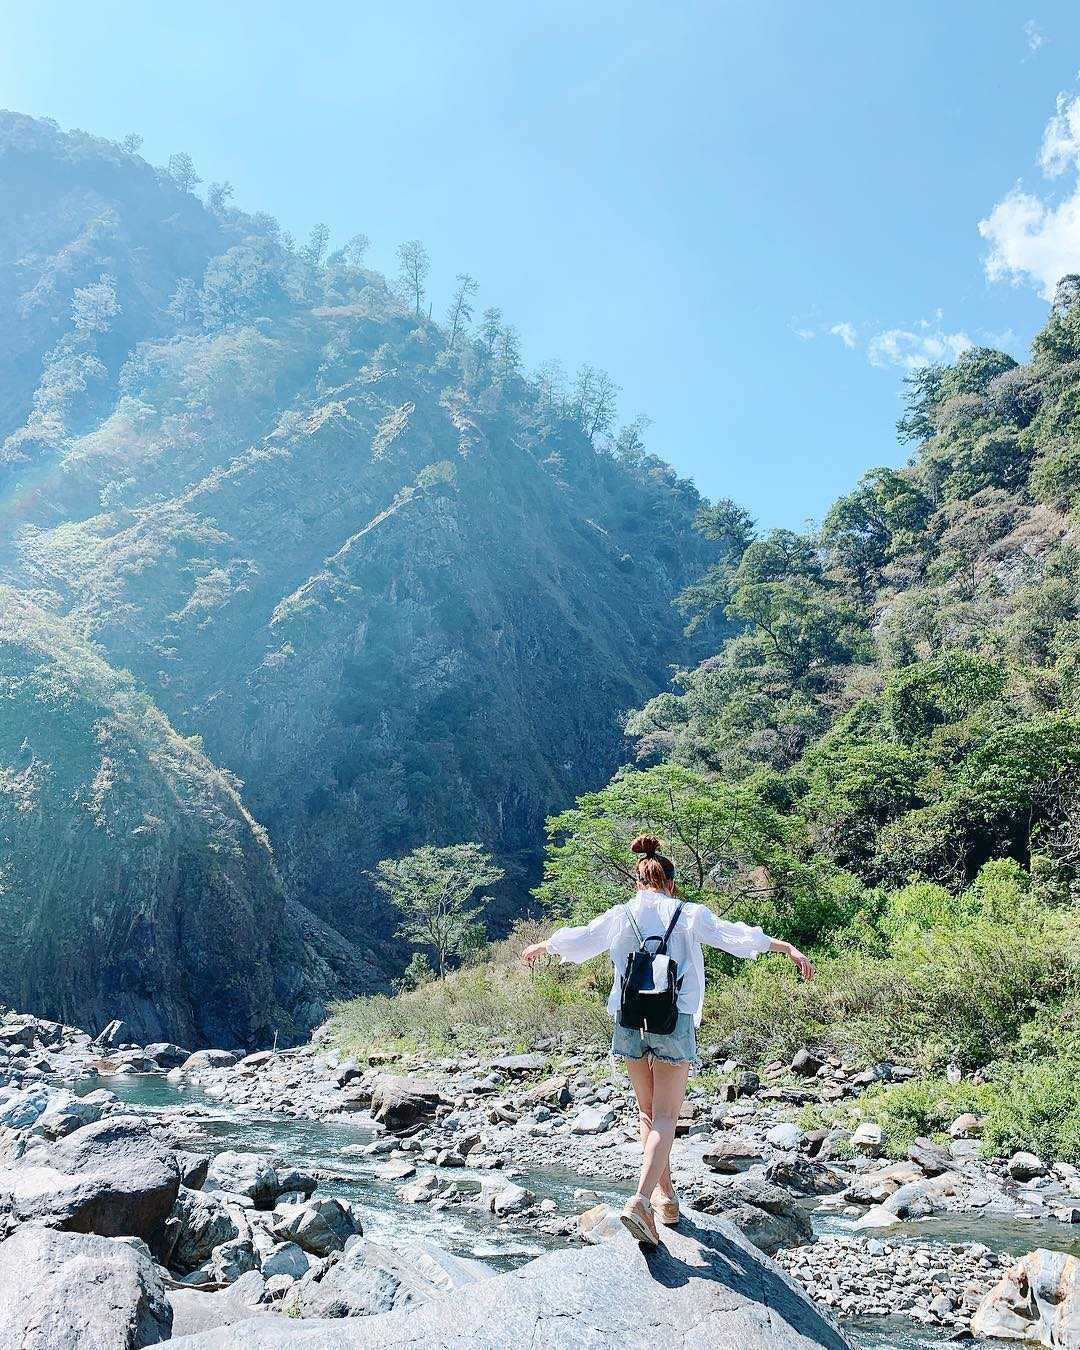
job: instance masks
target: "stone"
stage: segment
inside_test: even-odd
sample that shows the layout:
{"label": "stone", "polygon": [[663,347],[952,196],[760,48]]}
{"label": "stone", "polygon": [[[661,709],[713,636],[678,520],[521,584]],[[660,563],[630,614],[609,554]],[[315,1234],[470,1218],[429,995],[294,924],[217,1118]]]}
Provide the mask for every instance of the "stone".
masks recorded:
{"label": "stone", "polygon": [[336,1199],[322,1199],[283,1207],[275,1216],[271,1232],[281,1241],[293,1241],[306,1251],[321,1257],[343,1249],[348,1238],[362,1233],[362,1226],[351,1209]]}
{"label": "stone", "polygon": [[760,1161],[762,1156],[759,1148],[751,1141],[737,1137],[721,1138],[706,1149],[702,1156],[705,1166],[715,1172],[722,1174],[735,1174],[747,1166]]}
{"label": "stone", "polygon": [[919,1137],[908,1147],[907,1156],[926,1176],[933,1177],[952,1170],[953,1162],[951,1154],[941,1147],[928,1139]]}
{"label": "stone", "polygon": [[206,1049],[191,1053],[178,1068],[186,1072],[207,1069],[217,1069],[230,1067],[238,1062],[239,1056],[234,1052],[218,1049]]}
{"label": "stone", "polygon": [[165,1341],[171,1334],[173,1318],[162,1281],[151,1259],[133,1247],[91,1234],[57,1232],[27,1225],[0,1244],[0,1346],[12,1350],[136,1350]]}
{"label": "stone", "polygon": [[33,1126],[48,1107],[50,1099],[49,1091],[44,1087],[38,1086],[22,1089],[10,1087],[0,1090],[0,1125],[12,1129],[24,1129]]}
{"label": "stone", "polygon": [[1012,1155],[1007,1165],[1010,1176],[1015,1180],[1023,1182],[1047,1175],[1049,1170],[1044,1162],[1038,1156],[1029,1152],[1019,1151]]}
{"label": "stone", "polygon": [[130,1042],[134,1039],[130,1028],[126,1022],[119,1018],[109,1022],[94,1039],[93,1044],[100,1047],[109,1048],[116,1047]]}
{"label": "stone", "polygon": [[61,1091],[52,1096],[48,1105],[33,1125],[34,1132],[51,1139],[63,1138],[84,1125],[91,1124],[101,1119],[105,1113],[105,1103],[83,1097],[78,1097],[69,1092]]}
{"label": "stone", "polygon": [[981,1137],[983,1128],[983,1123],[979,1117],[971,1113],[963,1113],[954,1119],[949,1129],[950,1136],[954,1139],[965,1139]]}
{"label": "stone", "polygon": [[382,1350],[422,1346],[427,1350],[505,1350],[509,1346],[529,1346],[533,1350],[562,1350],[571,1345],[587,1350],[616,1346],[637,1350],[661,1346],[708,1346],[713,1350],[851,1350],[851,1343],[773,1262],[762,1256],[730,1224],[686,1209],[679,1228],[663,1230],[663,1244],[657,1251],[645,1251],[625,1230],[596,1245],[551,1252],[506,1274],[485,1278],[421,1306],[404,1306],[379,1315],[341,1319],[258,1318],[174,1342],[170,1350]]}
{"label": "stone", "polygon": [[143,1053],[160,1068],[170,1070],[181,1067],[191,1058],[191,1052],[168,1042],[157,1042],[146,1046]]}
{"label": "stone", "polygon": [[259,1266],[259,1260],[250,1239],[238,1237],[228,1240],[214,1250],[209,1264],[212,1277],[218,1282],[231,1284],[244,1274],[257,1270]]}
{"label": "stone", "polygon": [[168,1265],[182,1274],[187,1274],[202,1266],[221,1244],[240,1237],[240,1229],[226,1203],[214,1192],[204,1192],[180,1186],[170,1218],[176,1221],[176,1238],[168,1258]]}
{"label": "stone", "polygon": [[416,1174],[416,1166],[410,1162],[402,1160],[392,1160],[377,1166],[374,1170],[374,1175],[381,1180],[391,1182],[402,1181]]}
{"label": "stone", "polygon": [[564,1106],[569,1104],[572,1099],[566,1077],[561,1075],[556,1075],[546,1079],[522,1092],[519,1099],[525,1105],[537,1104],[542,1102]]}
{"label": "stone", "polygon": [[823,1066],[823,1062],[807,1048],[804,1047],[797,1051],[790,1064],[790,1070],[797,1075],[805,1077],[814,1077]]}
{"label": "stone", "polygon": [[296,1292],[295,1303],[304,1317],[364,1317],[394,1308],[413,1306],[470,1286],[495,1274],[491,1267],[479,1261],[454,1256],[430,1239],[413,1240],[389,1247],[362,1239],[351,1239],[343,1253],[330,1259],[326,1266],[303,1280]]}
{"label": "stone", "polygon": [[610,1128],[615,1123],[615,1116],[614,1111],[606,1107],[586,1107],[577,1115],[571,1123],[570,1129],[572,1134],[580,1135],[600,1133]]}
{"label": "stone", "polygon": [[505,1056],[493,1060],[491,1067],[496,1070],[513,1075],[521,1075],[538,1072],[547,1067],[549,1060],[546,1055],[538,1053],[525,1053]]}
{"label": "stone", "polygon": [[499,1190],[495,1195],[492,1201],[492,1211],[497,1215],[503,1216],[509,1214],[518,1213],[532,1205],[534,1201],[533,1194],[515,1183],[510,1183]]}
{"label": "stone", "polygon": [[283,1189],[276,1170],[267,1157],[259,1154],[235,1151],[225,1151],[214,1156],[210,1163],[204,1187],[209,1191],[217,1190],[248,1197],[257,1209],[271,1209]]}
{"label": "stone", "polygon": [[1080,1258],[1063,1252],[1036,1248],[1011,1267],[997,1285],[982,1300],[972,1320],[971,1329],[976,1336],[1034,1343],[1059,1350],[1076,1350],[1080,1345]]}
{"label": "stone", "polygon": [[295,1280],[299,1280],[306,1275],[312,1264],[310,1256],[297,1244],[290,1241],[276,1243],[262,1258],[261,1268],[263,1276],[268,1280],[277,1275],[286,1275]]}
{"label": "stone", "polygon": [[396,1131],[409,1128],[423,1118],[433,1115],[441,1101],[441,1094],[435,1085],[416,1078],[385,1074],[379,1074],[371,1089],[371,1112],[375,1119],[389,1130]]}
{"label": "stone", "polygon": [[185,1288],[169,1290],[166,1296],[173,1312],[173,1336],[180,1338],[250,1318],[269,1297],[267,1283],[256,1270],[241,1275],[228,1289],[212,1292]]}
{"label": "stone", "polygon": [[881,1125],[871,1122],[864,1122],[857,1127],[851,1137],[852,1148],[872,1156],[879,1156],[883,1150],[883,1133]]}
{"label": "stone", "polygon": [[786,1151],[795,1151],[800,1147],[805,1139],[805,1131],[796,1124],[784,1122],[772,1127],[766,1134],[766,1141],[774,1147]]}
{"label": "stone", "polygon": [[20,1222],[37,1222],[44,1226],[105,1236],[135,1235],[151,1243],[157,1237],[176,1200],[181,1178],[174,1154],[162,1146],[141,1120],[123,1116],[113,1116],[80,1128],[55,1144],[32,1149],[8,1168],[0,1170],[0,1211]]}

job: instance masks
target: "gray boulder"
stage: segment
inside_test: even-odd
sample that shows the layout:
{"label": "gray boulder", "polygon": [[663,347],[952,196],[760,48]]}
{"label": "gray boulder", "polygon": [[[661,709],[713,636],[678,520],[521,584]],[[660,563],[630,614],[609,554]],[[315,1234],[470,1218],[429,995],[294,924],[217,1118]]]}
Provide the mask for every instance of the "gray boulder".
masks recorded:
{"label": "gray boulder", "polygon": [[374,1118],[390,1130],[407,1129],[421,1119],[434,1113],[441,1100],[441,1094],[435,1085],[416,1078],[385,1074],[381,1074],[374,1081],[371,1091],[371,1111]]}
{"label": "gray boulder", "polygon": [[179,1168],[173,1154],[159,1143],[143,1122],[133,1117],[115,1116],[82,1127],[55,1144],[31,1149],[9,1167],[0,1170],[0,1223],[35,1222],[47,1227],[109,1236],[134,1235],[152,1243],[159,1235],[176,1199],[180,1182]]}
{"label": "gray boulder", "polygon": [[208,1049],[195,1052],[188,1056],[179,1067],[183,1070],[190,1071],[212,1068],[221,1068],[230,1067],[236,1063],[241,1056],[233,1052],[217,1049]]}
{"label": "gray boulder", "polygon": [[352,1210],[335,1199],[323,1199],[299,1204],[283,1206],[275,1220],[272,1230],[274,1237],[280,1241],[293,1242],[314,1255],[322,1257],[343,1249],[347,1240],[352,1236],[362,1234],[362,1226]]}
{"label": "gray boulder", "polygon": [[1080,1258],[1058,1251],[1035,1249],[1010,1268],[1002,1279],[982,1300],[972,1320],[971,1329],[975,1336],[1032,1343],[1061,1350],[1078,1350],[1080,1346]]}
{"label": "gray boulder", "polygon": [[203,1188],[208,1191],[221,1191],[248,1197],[257,1209],[271,1209],[282,1189],[277,1172],[267,1157],[254,1153],[227,1151],[215,1155],[209,1165]]}
{"label": "gray boulder", "polygon": [[217,1195],[180,1186],[170,1218],[178,1221],[178,1235],[169,1258],[169,1266],[183,1274],[194,1271],[210,1258],[215,1248],[240,1236],[240,1230],[224,1201]]}
{"label": "gray boulder", "polygon": [[76,1096],[64,1089],[51,1095],[48,1105],[34,1123],[34,1132],[50,1139],[57,1139],[65,1137],[84,1125],[91,1124],[101,1119],[106,1111],[106,1101]]}
{"label": "gray boulder", "polygon": [[174,1342],[176,1350],[383,1350],[421,1346],[430,1350],[505,1350],[509,1346],[529,1346],[533,1350],[610,1350],[658,1350],[658,1346],[726,1350],[851,1350],[850,1342],[783,1273],[729,1225],[687,1210],[679,1229],[665,1229],[660,1249],[647,1253],[623,1230],[601,1245],[549,1253],[508,1274],[481,1280],[426,1305],[405,1307],[379,1315],[344,1320],[256,1319]]}
{"label": "gray boulder", "polygon": [[266,1299],[266,1282],[258,1272],[252,1271],[240,1277],[235,1283],[225,1290],[213,1292],[191,1289],[179,1289],[168,1291],[166,1296],[173,1312],[173,1337],[183,1337],[250,1318]]}
{"label": "gray boulder", "polygon": [[151,1060],[160,1068],[169,1070],[180,1067],[186,1063],[191,1057],[191,1052],[168,1042],[158,1042],[147,1045],[144,1049],[145,1056]]}
{"label": "gray boulder", "polygon": [[94,1235],[58,1232],[27,1225],[0,1244],[0,1346],[14,1350],[133,1350],[167,1341],[172,1330],[172,1315],[160,1277],[151,1259],[130,1245]]}
{"label": "gray boulder", "polygon": [[330,1318],[374,1315],[392,1309],[428,1301],[454,1291],[464,1289],[497,1273],[490,1267],[479,1261],[456,1257],[432,1241],[424,1239],[391,1247],[361,1239],[352,1239],[345,1252],[331,1257],[328,1263],[302,1279],[290,1299],[304,1317]]}

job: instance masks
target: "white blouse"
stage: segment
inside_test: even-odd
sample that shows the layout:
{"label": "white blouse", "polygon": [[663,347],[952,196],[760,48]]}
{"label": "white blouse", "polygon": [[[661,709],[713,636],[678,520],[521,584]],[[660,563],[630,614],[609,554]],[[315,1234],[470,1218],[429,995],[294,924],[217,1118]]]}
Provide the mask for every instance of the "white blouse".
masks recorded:
{"label": "white blouse", "polygon": [[[567,962],[580,963],[609,950],[614,968],[614,982],[606,1007],[613,1017],[619,1012],[621,977],[628,955],[639,947],[638,939],[626,911],[630,909],[643,937],[662,937],[680,902],[667,894],[651,890],[641,890],[626,904],[615,905],[584,926],[559,928],[547,941],[548,951]],[[704,905],[686,902],[668,944],[668,954],[676,963],[682,982],[678,999],[679,1012],[693,1012],[696,1025],[700,1025],[705,987],[703,943],[744,959],[751,959],[770,949],[773,940],[760,928],[722,920]]]}

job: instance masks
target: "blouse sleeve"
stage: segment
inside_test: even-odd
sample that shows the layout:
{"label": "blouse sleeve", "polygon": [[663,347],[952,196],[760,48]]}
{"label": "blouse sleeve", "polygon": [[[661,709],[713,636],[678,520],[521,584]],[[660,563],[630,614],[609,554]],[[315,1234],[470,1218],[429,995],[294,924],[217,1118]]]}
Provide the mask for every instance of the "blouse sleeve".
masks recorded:
{"label": "blouse sleeve", "polygon": [[759,928],[720,919],[705,905],[694,905],[690,928],[695,938],[706,945],[718,948],[734,956],[745,959],[751,959],[769,950],[773,940]]}
{"label": "blouse sleeve", "polygon": [[614,906],[595,918],[587,925],[576,927],[562,927],[555,931],[547,941],[548,952],[561,957],[564,962],[582,963],[609,949],[612,941],[620,929],[623,906]]}

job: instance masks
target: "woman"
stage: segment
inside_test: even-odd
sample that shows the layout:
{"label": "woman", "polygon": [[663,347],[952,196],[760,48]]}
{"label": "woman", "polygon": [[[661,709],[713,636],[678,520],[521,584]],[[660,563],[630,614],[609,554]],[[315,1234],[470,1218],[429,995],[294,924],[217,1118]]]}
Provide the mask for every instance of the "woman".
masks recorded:
{"label": "woman", "polygon": [[640,1110],[640,1130],[644,1156],[637,1189],[622,1211],[621,1221],[638,1240],[654,1246],[659,1243],[656,1220],[671,1226],[679,1220],[679,1206],[670,1175],[670,1153],[691,1065],[697,1061],[696,1027],[700,1024],[705,984],[702,943],[748,960],[768,950],[783,953],[793,961],[804,979],[812,979],[815,971],[809,959],[789,943],[770,938],[761,929],[721,920],[702,904],[684,903],[666,948],[680,975],[677,1025],[668,1036],[620,1025],[621,975],[629,955],[639,947],[641,938],[662,937],[681,903],[675,898],[675,867],[660,851],[660,840],[644,834],[631,843],[631,851],[640,855],[635,870],[637,893],[629,903],[614,906],[584,926],[560,928],[545,941],[528,946],[521,954],[526,965],[549,953],[578,964],[609,950],[616,973],[607,1008],[615,1019],[612,1053],[625,1059]]}

